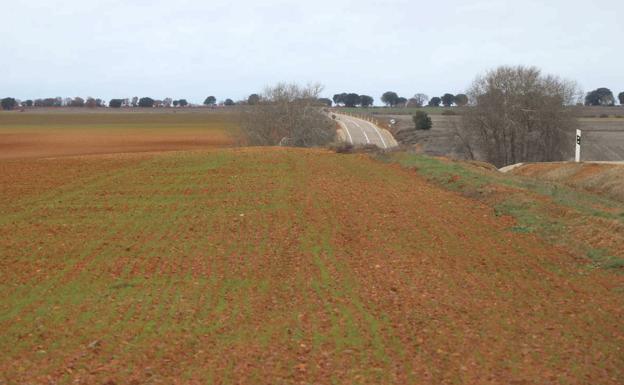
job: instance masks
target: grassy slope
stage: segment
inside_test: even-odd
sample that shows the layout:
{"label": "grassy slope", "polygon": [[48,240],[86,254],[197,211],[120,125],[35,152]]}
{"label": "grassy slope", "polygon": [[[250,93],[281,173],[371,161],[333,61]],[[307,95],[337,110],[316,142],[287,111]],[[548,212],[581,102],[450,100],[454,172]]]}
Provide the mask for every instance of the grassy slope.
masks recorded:
{"label": "grassy slope", "polygon": [[538,179],[557,182],[573,187],[582,189],[610,197],[624,203],[624,164],[619,165],[613,164],[577,163],[537,163],[535,164],[526,164],[511,171],[512,174],[527,176]]}
{"label": "grassy slope", "polygon": [[516,232],[527,232],[536,233],[556,244],[564,246],[578,256],[586,256],[594,266],[611,268],[619,270],[624,269],[624,203],[620,200],[546,180],[504,174],[467,163],[457,162],[413,154],[398,153],[386,156],[382,160],[398,163],[405,167],[416,169],[429,180],[447,189],[457,191],[490,205],[501,215],[511,215],[518,224],[511,229]]}
{"label": "grassy slope", "polygon": [[[0,378],[8,383],[130,382],[231,383],[509,383],[513,381],[617,384],[624,380],[622,347],[622,279],[609,271],[587,269],[567,253],[544,244],[532,235],[510,232],[511,222],[482,204],[433,186],[412,172],[358,156],[342,156],[321,151],[247,149],[100,158],[96,157],[2,163],[0,183],[0,288]],[[52,179],[49,172],[65,170]]]}

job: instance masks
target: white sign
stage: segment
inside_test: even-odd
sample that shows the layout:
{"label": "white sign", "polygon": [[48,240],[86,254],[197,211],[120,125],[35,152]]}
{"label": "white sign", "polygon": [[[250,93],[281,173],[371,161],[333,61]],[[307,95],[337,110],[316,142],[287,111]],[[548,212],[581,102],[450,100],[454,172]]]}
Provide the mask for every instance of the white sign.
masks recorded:
{"label": "white sign", "polygon": [[576,135],[576,143],[575,160],[578,164],[580,162],[581,150],[582,135],[582,131],[581,130],[577,130]]}

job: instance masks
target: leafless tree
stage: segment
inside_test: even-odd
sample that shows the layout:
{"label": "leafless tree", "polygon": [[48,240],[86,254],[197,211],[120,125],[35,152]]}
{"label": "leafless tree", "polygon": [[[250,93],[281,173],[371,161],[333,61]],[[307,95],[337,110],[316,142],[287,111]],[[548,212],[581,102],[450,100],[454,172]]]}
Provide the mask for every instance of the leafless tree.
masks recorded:
{"label": "leafless tree", "polygon": [[96,99],[95,99],[92,97],[88,97],[84,105],[89,108],[93,108],[97,107],[97,104]]}
{"label": "leafless tree", "polygon": [[425,105],[428,102],[429,98],[428,96],[422,93],[417,93],[410,99],[409,104],[411,106],[417,107],[421,107]]}
{"label": "leafless tree", "polygon": [[542,75],[541,71],[534,67],[513,67],[503,66],[489,72],[475,80],[468,92],[471,106],[462,116],[462,140],[468,141],[476,156],[499,167],[506,165],[530,161],[548,161],[563,160],[567,157],[572,146],[573,133],[578,124],[570,107],[578,101],[581,94],[576,83],[550,75]]}
{"label": "leafless tree", "polygon": [[311,146],[327,144],[334,139],[336,134],[335,125],[331,120],[322,110],[322,104],[317,100],[323,88],[320,84],[313,84],[303,87],[293,84],[281,83],[266,89],[257,104],[246,106],[242,114],[242,122],[241,126],[250,145],[262,145]]}

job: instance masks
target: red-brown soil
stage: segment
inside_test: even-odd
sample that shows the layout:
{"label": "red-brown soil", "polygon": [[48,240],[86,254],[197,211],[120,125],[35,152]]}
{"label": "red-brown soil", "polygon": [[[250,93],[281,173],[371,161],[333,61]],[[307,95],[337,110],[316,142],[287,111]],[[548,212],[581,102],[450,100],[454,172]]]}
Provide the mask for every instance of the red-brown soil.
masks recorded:
{"label": "red-brown soil", "polygon": [[0,159],[11,159],[53,157],[72,155],[105,154],[126,152],[130,153],[156,151],[187,150],[231,146],[238,142],[238,130],[234,115],[216,112],[178,113],[153,112],[149,113],[136,112],[116,113],[81,112],[66,112],[42,111],[34,113],[0,113]]}
{"label": "red-brown soil", "polygon": [[[319,150],[239,149],[155,154],[11,161],[0,176],[0,319],[0,381],[10,384],[33,383],[124,384],[128,383],[215,384],[459,384],[620,384],[624,382],[624,280],[621,274],[588,268],[565,250],[547,245],[535,235],[510,232],[513,222],[478,202],[434,186],[412,171],[374,161],[363,155],[338,155]],[[52,169],[59,173],[59,181],[49,176]]]}

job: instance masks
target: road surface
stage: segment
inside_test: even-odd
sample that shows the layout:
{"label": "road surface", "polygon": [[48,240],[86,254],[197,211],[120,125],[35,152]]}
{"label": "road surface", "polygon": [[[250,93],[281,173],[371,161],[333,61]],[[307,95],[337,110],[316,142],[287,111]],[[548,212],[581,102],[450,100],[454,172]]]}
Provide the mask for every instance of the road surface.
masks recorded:
{"label": "road surface", "polygon": [[365,120],[342,114],[335,114],[337,120],[342,128],[341,133],[343,140],[351,144],[360,145],[372,144],[376,145],[380,148],[385,149],[398,146],[397,142],[389,131],[379,127],[372,123]]}

